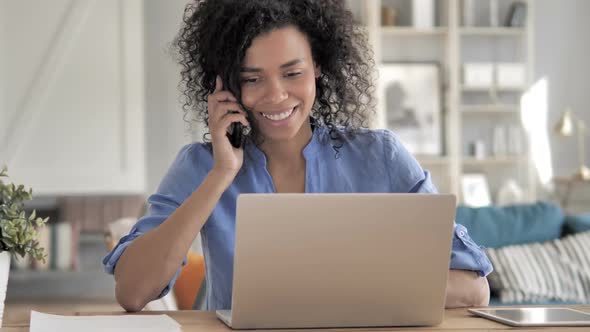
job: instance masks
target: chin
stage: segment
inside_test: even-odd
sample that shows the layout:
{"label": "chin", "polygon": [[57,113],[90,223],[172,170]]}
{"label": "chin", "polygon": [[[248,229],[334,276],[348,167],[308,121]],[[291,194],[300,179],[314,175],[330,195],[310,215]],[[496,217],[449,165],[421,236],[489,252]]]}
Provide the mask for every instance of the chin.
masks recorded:
{"label": "chin", "polygon": [[272,123],[267,119],[258,119],[258,125],[261,135],[265,140],[278,141],[287,141],[296,138],[306,124],[308,124],[309,112],[302,112],[296,108],[296,110],[291,117],[282,121],[277,125],[276,123]]}

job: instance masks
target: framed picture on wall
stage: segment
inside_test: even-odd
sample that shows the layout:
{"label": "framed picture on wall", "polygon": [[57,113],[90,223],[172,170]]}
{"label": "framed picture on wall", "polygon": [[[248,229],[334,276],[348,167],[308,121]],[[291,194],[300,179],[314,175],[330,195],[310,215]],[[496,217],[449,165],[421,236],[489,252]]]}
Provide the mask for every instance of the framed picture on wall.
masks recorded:
{"label": "framed picture on wall", "polygon": [[433,63],[386,63],[379,66],[378,97],[381,108],[385,113],[386,126],[400,137],[405,146],[412,154],[421,155],[442,155],[442,130],[441,83],[440,64],[432,62]]}
{"label": "framed picture on wall", "polygon": [[474,173],[470,174],[464,174],[461,179],[462,195],[463,199],[463,203],[468,206],[474,207],[478,207],[487,206],[491,204],[490,192],[486,176],[480,173]]}

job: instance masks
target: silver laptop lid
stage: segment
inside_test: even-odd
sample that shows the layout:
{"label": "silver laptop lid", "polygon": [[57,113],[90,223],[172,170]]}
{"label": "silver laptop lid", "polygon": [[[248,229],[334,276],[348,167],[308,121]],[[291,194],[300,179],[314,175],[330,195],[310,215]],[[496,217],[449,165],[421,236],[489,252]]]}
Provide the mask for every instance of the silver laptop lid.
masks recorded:
{"label": "silver laptop lid", "polygon": [[243,194],[238,197],[237,208],[232,308],[232,328],[279,328],[432,325],[439,323],[443,318],[446,284],[449,266],[455,210],[455,195],[427,194]]}

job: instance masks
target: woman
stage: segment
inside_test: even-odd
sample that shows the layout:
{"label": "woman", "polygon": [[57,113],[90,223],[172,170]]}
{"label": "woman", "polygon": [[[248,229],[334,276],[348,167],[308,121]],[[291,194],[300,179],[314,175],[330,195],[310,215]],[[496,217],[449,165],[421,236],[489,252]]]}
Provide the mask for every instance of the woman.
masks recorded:
{"label": "woman", "polygon": [[[179,50],[187,113],[192,112],[208,126],[207,143],[194,143],[182,148],[156,192],[148,199],[150,210],[104,259],[105,270],[115,275],[117,301],[128,311],[139,311],[150,301],[167,293],[173,285],[190,245],[200,231],[207,268],[207,308],[211,310],[231,308],[236,200],[239,193],[263,192],[292,193],[315,192],[382,192],[431,193],[436,191],[429,175],[404,148],[396,136],[389,131],[361,129],[374,103],[369,96],[373,90],[370,78],[373,65],[365,37],[353,27],[352,17],[339,0],[203,0],[187,6],[183,25],[175,44]],[[491,264],[479,247],[473,243],[462,226],[455,226],[451,267],[447,289],[447,307],[488,305],[489,291],[485,276],[491,271]],[[233,122],[251,129],[243,148],[235,148],[227,137]]]}

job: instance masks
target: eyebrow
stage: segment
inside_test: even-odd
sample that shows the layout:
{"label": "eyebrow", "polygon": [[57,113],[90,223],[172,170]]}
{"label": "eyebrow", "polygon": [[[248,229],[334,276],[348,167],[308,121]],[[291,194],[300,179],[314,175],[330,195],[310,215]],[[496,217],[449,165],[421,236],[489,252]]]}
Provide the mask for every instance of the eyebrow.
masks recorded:
{"label": "eyebrow", "polygon": [[[294,59],[296,60],[292,60],[280,66],[281,69],[289,67],[302,62],[304,61],[301,59]],[[259,72],[264,71],[260,68],[248,67],[242,67],[241,70],[241,72]]]}

